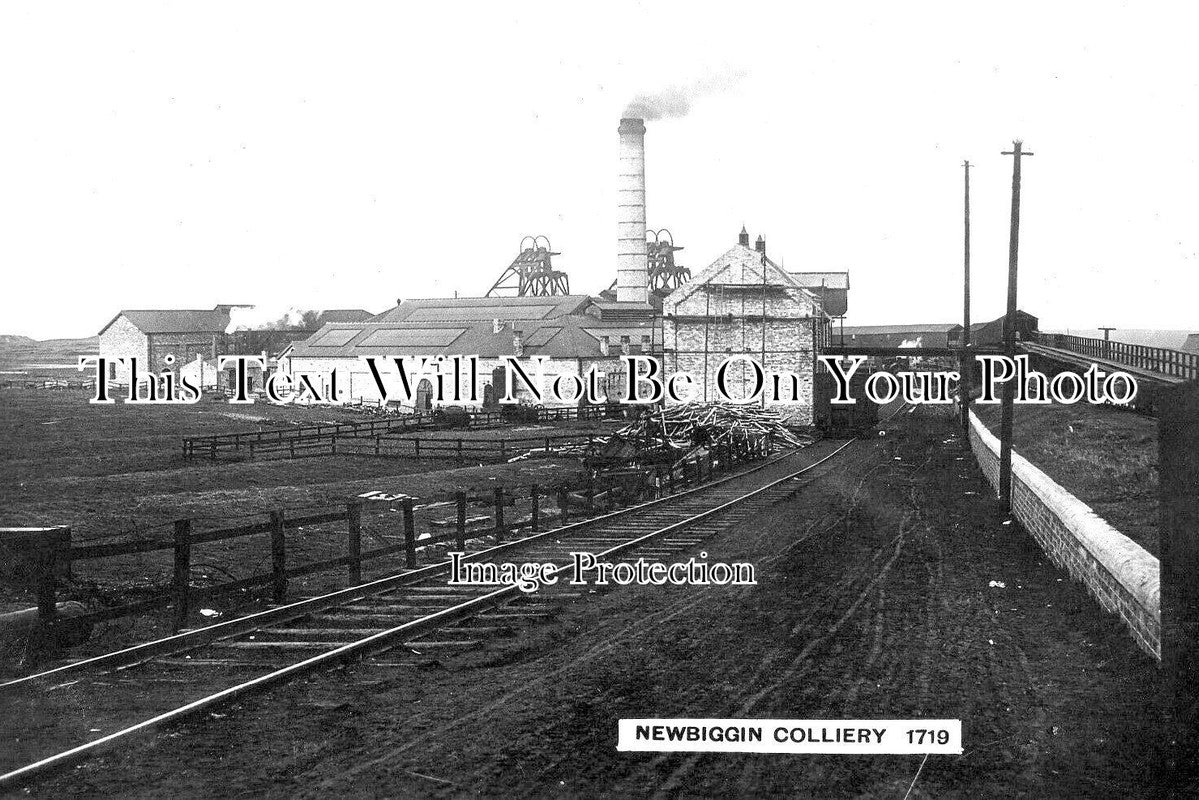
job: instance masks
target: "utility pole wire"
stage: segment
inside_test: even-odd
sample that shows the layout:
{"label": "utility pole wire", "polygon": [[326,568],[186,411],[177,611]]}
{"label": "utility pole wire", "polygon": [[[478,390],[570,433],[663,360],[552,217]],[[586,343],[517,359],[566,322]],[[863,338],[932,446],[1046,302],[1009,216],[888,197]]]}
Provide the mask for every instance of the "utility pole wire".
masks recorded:
{"label": "utility pole wire", "polygon": [[[1004,336],[1004,355],[1009,359],[1014,359],[1016,351],[1017,274],[1020,216],[1021,178],[1021,160],[1023,156],[1032,156],[1033,153],[1024,151],[1022,140],[1013,140],[1013,151],[1005,151],[1001,154],[1014,156],[1013,165],[1007,305],[1003,328]],[[1004,383],[1002,401],[1000,470],[999,479],[999,499],[1007,510],[1011,511],[1011,472],[1014,405],[1016,386],[1014,381],[1010,380]]]}
{"label": "utility pole wire", "polygon": [[959,385],[961,394],[962,416],[963,429],[969,429],[969,409],[971,397],[972,367],[969,356],[971,316],[970,299],[970,248],[971,244],[970,225],[970,161],[963,161],[965,182],[964,187],[964,271],[963,328],[961,340],[960,371]]}

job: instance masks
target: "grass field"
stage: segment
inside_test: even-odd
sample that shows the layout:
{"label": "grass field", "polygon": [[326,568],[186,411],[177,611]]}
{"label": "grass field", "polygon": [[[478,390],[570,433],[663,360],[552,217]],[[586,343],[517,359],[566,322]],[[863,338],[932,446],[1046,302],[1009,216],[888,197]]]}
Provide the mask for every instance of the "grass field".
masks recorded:
{"label": "grass field", "polygon": [[[1124,410],[1101,405],[1015,405],[1014,430],[1014,449],[1087,504],[1114,527],[1156,555],[1158,551],[1158,531],[1157,420]],[[981,420],[998,435],[1001,410],[996,406],[975,406]]]}
{"label": "grass field", "polygon": [[[173,520],[190,517],[204,530],[260,521],[265,513],[279,507],[291,512],[342,507],[348,498],[373,490],[430,500],[460,489],[482,496],[498,485],[526,487],[535,482],[545,487],[582,473],[577,460],[537,459],[511,464],[459,465],[449,461],[340,456],[230,462],[184,461],[180,452],[180,436],[277,429],[282,426],[364,420],[362,414],[345,409],[236,405],[213,401],[184,406],[90,405],[84,393],[16,390],[0,391],[0,527],[70,525],[75,542],[133,538],[170,538]],[[76,576],[118,589],[160,584],[169,576],[170,552],[79,563]],[[261,536],[204,546],[203,558],[217,572],[238,576],[260,572],[270,553]],[[476,431],[439,433],[496,438],[615,428],[613,423],[575,423],[556,425],[522,425]],[[317,559],[342,555],[344,533],[318,538],[314,530],[304,543],[289,544],[289,554]],[[0,587],[0,604],[29,601]],[[373,511],[398,517],[392,509],[371,503]],[[390,537],[399,523],[382,526]]]}

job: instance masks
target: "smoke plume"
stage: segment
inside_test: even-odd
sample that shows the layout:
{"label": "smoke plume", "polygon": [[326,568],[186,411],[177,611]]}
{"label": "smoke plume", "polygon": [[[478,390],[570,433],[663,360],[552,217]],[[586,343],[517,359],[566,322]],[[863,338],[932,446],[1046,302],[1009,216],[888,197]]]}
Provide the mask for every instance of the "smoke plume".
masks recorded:
{"label": "smoke plume", "polygon": [[275,305],[268,304],[263,306],[235,307],[230,310],[230,321],[224,333],[230,334],[236,331],[257,330],[301,330],[315,328],[320,312],[300,309],[293,306]]}
{"label": "smoke plume", "polygon": [[648,121],[686,116],[690,111],[693,103],[700,98],[729,91],[747,75],[746,71],[729,69],[718,73],[711,73],[690,83],[670,86],[658,92],[636,95],[626,107],[622,116],[628,118],[640,118]]}

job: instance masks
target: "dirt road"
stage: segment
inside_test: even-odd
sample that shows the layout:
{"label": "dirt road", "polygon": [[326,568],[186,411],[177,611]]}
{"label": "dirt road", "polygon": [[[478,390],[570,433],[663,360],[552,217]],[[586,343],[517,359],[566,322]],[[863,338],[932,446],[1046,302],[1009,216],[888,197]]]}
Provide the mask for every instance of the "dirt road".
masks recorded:
{"label": "dirt road", "polygon": [[[952,422],[923,411],[895,419],[888,434],[851,447],[838,469],[758,519],[724,532],[705,546],[711,558],[756,562],[759,585],[744,588],[646,587],[591,595],[570,605],[558,619],[466,655],[390,669],[360,666],[285,688],[215,718],[166,733],[142,749],[94,761],[35,789],[37,795],[210,796],[674,796],[899,797],[908,796],[1159,797],[1194,773],[1168,767],[1176,751],[1165,723],[1165,692],[1155,666],[1081,588],[1051,566],[1028,536],[998,510]],[[963,723],[963,756],[665,755],[616,753],[616,721],[623,717],[780,717],[785,718],[960,718]]]}

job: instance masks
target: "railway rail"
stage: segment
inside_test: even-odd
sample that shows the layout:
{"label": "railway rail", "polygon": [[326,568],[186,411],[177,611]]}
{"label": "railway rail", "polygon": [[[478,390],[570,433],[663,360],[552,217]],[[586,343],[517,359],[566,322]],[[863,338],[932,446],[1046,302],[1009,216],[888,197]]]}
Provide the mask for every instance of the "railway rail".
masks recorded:
{"label": "railway rail", "polygon": [[[211,710],[305,674],[348,661],[456,651],[480,645],[488,636],[512,634],[516,626],[552,615],[559,604],[577,595],[565,580],[528,595],[516,585],[489,587],[447,585],[448,561],[352,587],[0,683],[0,717],[21,721],[22,731],[8,733],[9,755],[0,759],[0,791],[10,790],[107,750],[128,746],[136,736]],[[788,453],[703,486],[469,554],[463,561],[494,561],[518,554],[521,562],[554,563],[553,576],[565,576],[573,551],[587,550],[601,561],[621,561],[637,556],[664,560],[696,548],[704,539],[778,502],[820,476],[856,439],[835,445],[813,463],[798,463],[810,449]],[[104,734],[47,756],[38,741],[69,739],[61,726],[78,722],[85,716],[88,733]]]}

